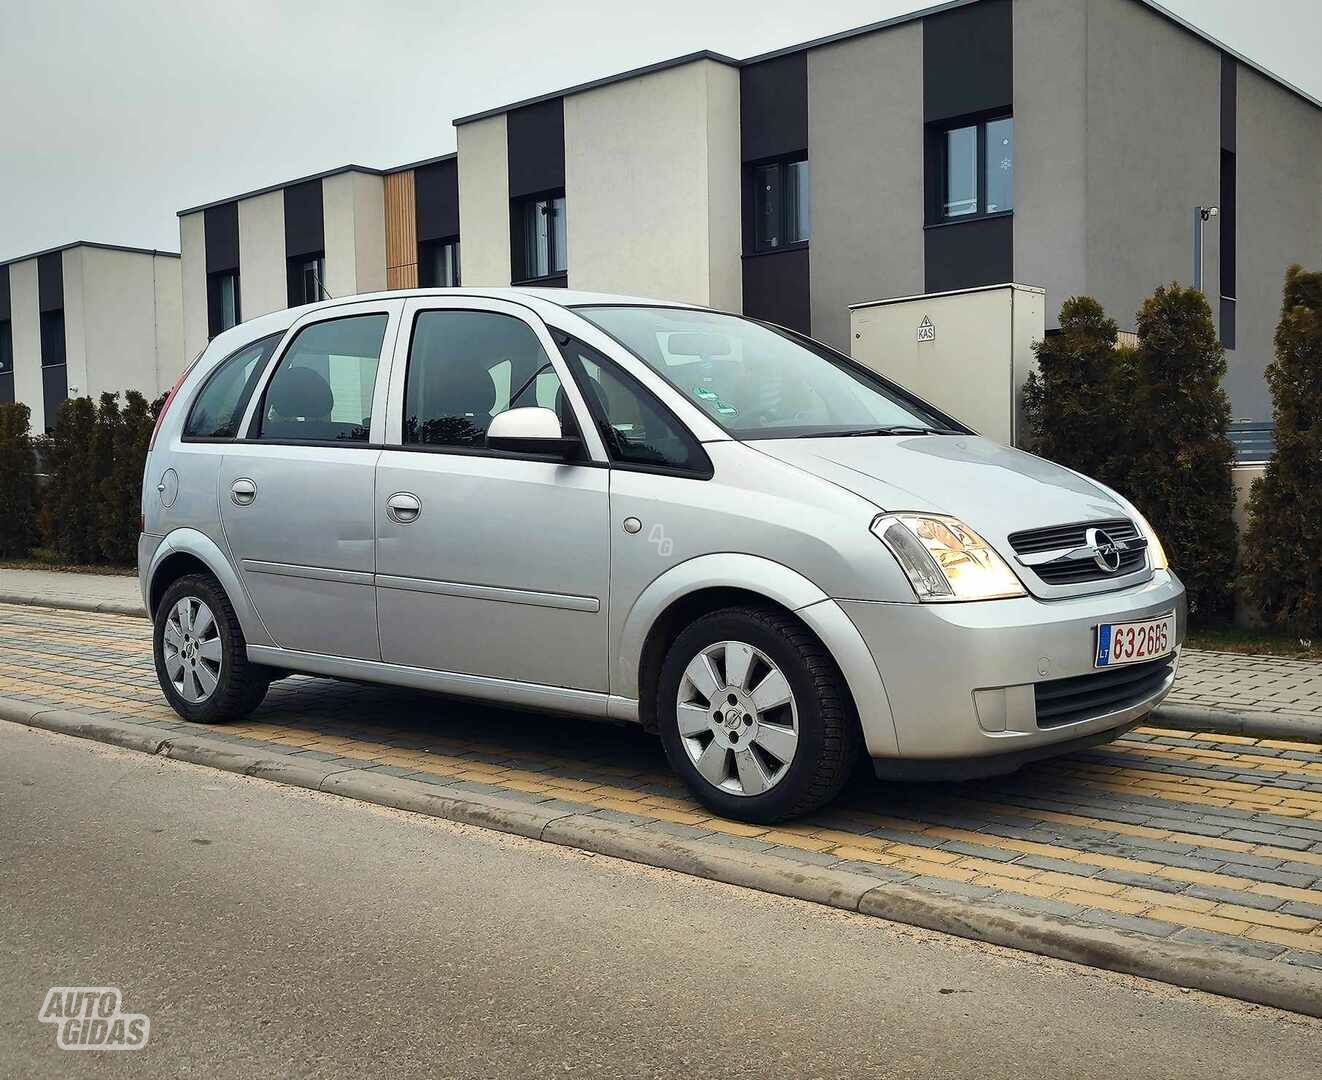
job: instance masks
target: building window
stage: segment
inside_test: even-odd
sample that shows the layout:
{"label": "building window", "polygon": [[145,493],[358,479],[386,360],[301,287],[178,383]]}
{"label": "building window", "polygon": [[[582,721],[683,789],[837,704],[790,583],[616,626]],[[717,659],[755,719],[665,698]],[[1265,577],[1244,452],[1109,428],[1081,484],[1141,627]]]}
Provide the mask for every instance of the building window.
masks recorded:
{"label": "building window", "polygon": [[62,310],[41,312],[39,325],[43,391],[43,404],[45,416],[45,429],[48,434],[53,430],[61,405],[68,397],[64,314]]}
{"label": "building window", "polygon": [[419,245],[418,261],[419,287],[456,287],[460,285],[460,259],[459,240],[455,238],[441,240],[426,241]]}
{"label": "building window", "polygon": [[288,284],[288,306],[293,307],[317,302],[328,297],[324,287],[325,276],[324,253],[318,252],[291,257],[287,262]]}
{"label": "building window", "polygon": [[515,206],[519,261],[515,268],[517,280],[526,281],[556,277],[567,273],[567,247],[566,202],[563,193],[553,193],[518,202]]}
{"label": "building window", "polygon": [[1014,141],[1012,116],[942,128],[934,142],[940,156],[939,187],[935,201],[938,220],[949,221],[1009,212],[1014,207]]}
{"label": "building window", "polygon": [[10,320],[0,320],[0,404],[7,404],[15,402],[13,350],[12,343],[12,325]]}
{"label": "building window", "polygon": [[753,166],[754,210],[754,250],[758,252],[775,250],[792,244],[806,242],[810,235],[808,162],[805,158]]}
{"label": "building window", "polygon": [[241,319],[239,297],[239,276],[237,271],[216,271],[208,275],[208,309],[209,337],[214,337],[238,324]]}

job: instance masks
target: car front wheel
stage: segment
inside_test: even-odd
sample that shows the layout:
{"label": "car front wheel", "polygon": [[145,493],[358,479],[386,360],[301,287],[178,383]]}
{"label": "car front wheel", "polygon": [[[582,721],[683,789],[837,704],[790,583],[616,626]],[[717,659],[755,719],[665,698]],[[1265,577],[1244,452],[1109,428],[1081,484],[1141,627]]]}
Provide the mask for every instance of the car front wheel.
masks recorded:
{"label": "car front wheel", "polygon": [[776,610],[740,607],[722,610],[700,618],[681,633],[668,652],[659,680],[658,713],[660,732],[669,761],[704,805],[723,816],[768,824],[807,813],[834,799],[849,776],[856,750],[856,725],[849,696],[834,662],[819,641],[794,617]]}

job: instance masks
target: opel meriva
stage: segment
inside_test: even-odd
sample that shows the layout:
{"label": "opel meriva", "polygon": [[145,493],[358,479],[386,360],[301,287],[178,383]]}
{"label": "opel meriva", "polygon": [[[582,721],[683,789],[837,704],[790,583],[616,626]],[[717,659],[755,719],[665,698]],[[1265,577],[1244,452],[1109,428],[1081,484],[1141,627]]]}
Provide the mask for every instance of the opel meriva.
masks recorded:
{"label": "opel meriva", "polygon": [[806,813],[837,794],[861,747],[881,777],[956,777],[1006,772],[1035,759],[1116,738],[1170,692],[1185,627],[1185,595],[1148,523],[1126,499],[1085,476],[979,437],[960,422],[829,348],[775,325],[695,307],[565,291],[457,289],[355,297],[262,316],[218,335],[175,387],[158,424],[146,468],[140,565],[161,687],[173,708],[190,722],[234,721],[258,707],[271,681],[296,672],[408,686],[515,706],[634,722],[659,735],[671,764],[708,808],[761,823]]}

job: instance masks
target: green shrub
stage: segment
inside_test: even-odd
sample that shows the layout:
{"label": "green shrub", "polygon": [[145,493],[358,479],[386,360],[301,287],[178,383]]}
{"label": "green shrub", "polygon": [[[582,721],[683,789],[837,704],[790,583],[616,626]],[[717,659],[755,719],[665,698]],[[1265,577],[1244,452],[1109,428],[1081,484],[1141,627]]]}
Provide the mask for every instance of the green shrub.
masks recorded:
{"label": "green shrub", "polygon": [[1028,425],[1030,450],[1118,489],[1127,487],[1128,457],[1117,451],[1117,434],[1129,430],[1135,386],[1135,351],[1117,347],[1117,323],[1106,316],[1100,304],[1090,297],[1077,296],[1066,299],[1059,314],[1060,332],[1034,345],[1039,370],[1030,374],[1024,390],[1024,408]]}
{"label": "green shrub", "polygon": [[109,562],[123,565],[132,564],[136,559],[139,532],[144,464],[155,417],[151,406],[138,391],[126,391],[123,411],[114,402],[112,434],[107,475],[100,481],[99,540],[101,553]]}
{"label": "green shrub", "polygon": [[49,441],[48,469],[49,479],[42,501],[40,523],[46,546],[63,562],[82,565],[99,561],[96,450],[99,439],[96,407],[90,396],[66,400],[59,408]]}
{"label": "green shrub", "polygon": [[1275,335],[1275,360],[1266,367],[1266,380],[1272,393],[1277,452],[1252,490],[1249,505],[1250,524],[1244,542],[1242,592],[1270,622],[1306,637],[1322,635],[1322,560],[1317,545],[1322,533],[1322,274],[1291,266],[1285,278],[1281,319]]}
{"label": "green shrub", "polygon": [[1231,406],[1221,384],[1227,366],[1207,301],[1200,291],[1175,284],[1158,288],[1143,304],[1137,316],[1136,384],[1129,450],[1124,440],[1113,441],[1111,452],[1132,458],[1125,492],[1149,520],[1164,543],[1172,566],[1187,587],[1191,617],[1202,622],[1230,617],[1233,605],[1231,583],[1236,560],[1236,530],[1233,522],[1232,447],[1227,435]]}
{"label": "green shrub", "polygon": [[27,558],[36,540],[37,507],[36,496],[36,457],[30,430],[30,408],[22,403],[0,404],[0,558]]}

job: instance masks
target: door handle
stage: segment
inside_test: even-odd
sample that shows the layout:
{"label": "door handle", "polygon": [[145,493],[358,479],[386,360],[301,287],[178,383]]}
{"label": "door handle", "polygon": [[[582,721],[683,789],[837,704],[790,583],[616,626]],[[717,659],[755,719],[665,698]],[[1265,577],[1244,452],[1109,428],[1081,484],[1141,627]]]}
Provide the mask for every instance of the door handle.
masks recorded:
{"label": "door handle", "polygon": [[386,503],[386,516],[398,524],[409,524],[417,520],[421,512],[421,501],[411,493],[401,492],[390,495]]}
{"label": "door handle", "polygon": [[253,480],[245,478],[235,479],[231,487],[231,499],[237,506],[246,506],[252,504],[256,497],[256,486]]}

